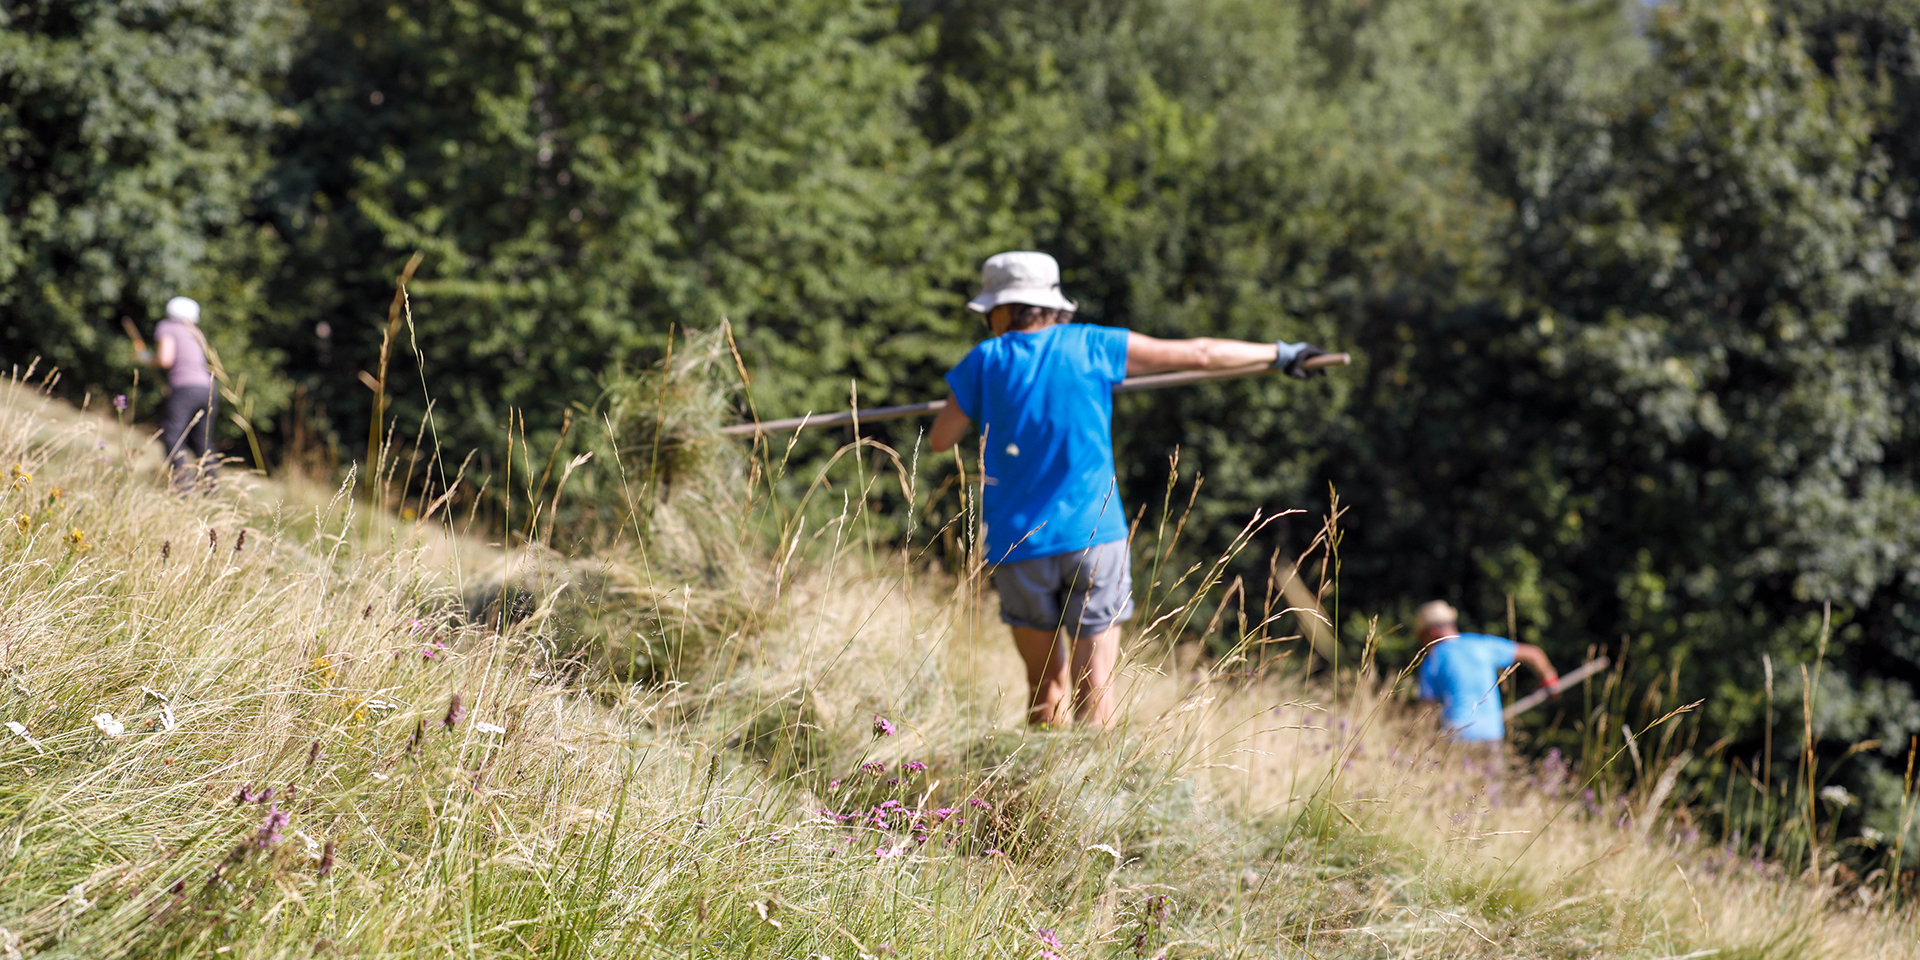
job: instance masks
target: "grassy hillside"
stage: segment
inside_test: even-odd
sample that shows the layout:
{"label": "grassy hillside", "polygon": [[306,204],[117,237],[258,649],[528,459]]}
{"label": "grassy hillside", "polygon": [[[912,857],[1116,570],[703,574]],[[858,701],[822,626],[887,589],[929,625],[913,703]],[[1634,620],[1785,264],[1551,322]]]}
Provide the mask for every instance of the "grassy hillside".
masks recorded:
{"label": "grassy hillside", "polygon": [[[1595,811],[1560,768],[1520,769],[1493,783],[1431,736],[1431,722],[1365,669],[1307,684],[1297,655],[1251,677],[1244,663],[1196,664],[1165,641],[1176,614],[1129,641],[1122,728],[1107,734],[1022,729],[1020,668],[977,583],[851,545],[855,507],[759,558],[749,549],[731,586],[677,582],[643,554],[590,596],[645,607],[627,642],[673,652],[650,684],[624,684],[559,657],[581,645],[565,577],[504,633],[456,617],[461,590],[507,559],[448,530],[358,513],[350,498],[235,476],[219,498],[180,500],[161,489],[138,434],[13,387],[0,400],[0,514],[0,813],[0,957],[1001,957],[1894,957],[1914,954],[1915,915],[1821,873],[1797,877],[1694,838],[1658,795]],[[722,600],[753,611],[751,618],[705,617]]]}

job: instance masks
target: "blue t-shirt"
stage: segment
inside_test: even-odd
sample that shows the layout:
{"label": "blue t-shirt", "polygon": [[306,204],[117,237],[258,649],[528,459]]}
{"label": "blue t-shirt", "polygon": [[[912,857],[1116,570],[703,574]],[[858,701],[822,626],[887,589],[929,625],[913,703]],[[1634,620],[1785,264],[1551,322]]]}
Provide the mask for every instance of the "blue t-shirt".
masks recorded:
{"label": "blue t-shirt", "polygon": [[1497,687],[1499,673],[1514,663],[1516,645],[1512,640],[1481,634],[1462,634],[1456,638],[1439,642],[1430,648],[1418,671],[1419,694],[1422,699],[1439,701],[1446,722],[1457,740],[1472,742],[1498,741],[1505,738],[1501,699]]}
{"label": "blue t-shirt", "polygon": [[1006,563],[1071,552],[1126,538],[1126,519],[1118,499],[1111,431],[1113,386],[1125,379],[1129,332],[1124,329],[1069,322],[1029,332],[1011,331],[980,343],[945,377],[960,408],[984,434],[983,514],[988,563]]}

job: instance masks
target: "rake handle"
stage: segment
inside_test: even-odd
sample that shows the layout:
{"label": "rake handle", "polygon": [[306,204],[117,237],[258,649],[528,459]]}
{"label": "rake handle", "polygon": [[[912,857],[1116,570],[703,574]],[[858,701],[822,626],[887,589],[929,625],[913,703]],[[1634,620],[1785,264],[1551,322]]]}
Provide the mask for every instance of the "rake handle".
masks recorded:
{"label": "rake handle", "polygon": [[1503,710],[1503,719],[1510,719],[1544,702],[1555,693],[1563,692],[1573,685],[1582,682],[1594,674],[1606,668],[1610,662],[1608,657],[1601,656],[1560,676],[1556,685],[1551,689],[1543,687],[1517,700]]}
{"label": "rake handle", "polygon": [[[812,415],[724,427],[720,433],[731,436],[747,436],[813,427],[835,426],[853,423],[871,423],[939,413],[946,405],[945,399],[912,404],[841,412],[817,416]],[[1255,365],[1212,371],[1197,371],[1157,374],[1128,378],[1113,388],[1113,393],[1126,393],[1250,376],[1273,371],[1269,364]],[[1352,357],[1344,352],[1314,357],[1302,362],[1303,369],[1316,370],[1349,364]]]}

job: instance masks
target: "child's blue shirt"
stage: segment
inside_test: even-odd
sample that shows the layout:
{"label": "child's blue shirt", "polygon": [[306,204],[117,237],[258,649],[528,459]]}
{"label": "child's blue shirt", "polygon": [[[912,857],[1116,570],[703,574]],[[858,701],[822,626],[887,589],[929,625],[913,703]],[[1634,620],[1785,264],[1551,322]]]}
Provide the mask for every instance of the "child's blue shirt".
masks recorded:
{"label": "child's blue shirt", "polygon": [[1069,322],[1029,332],[1009,332],[979,343],[946,377],[957,404],[982,432],[984,444],[983,514],[988,563],[1004,563],[1056,555],[1126,538],[1127,524],[1117,493],[1112,436],[1112,388],[1126,376],[1128,330]]}
{"label": "child's blue shirt", "polygon": [[1445,720],[1455,739],[1470,742],[1498,741],[1505,738],[1501,699],[1497,687],[1499,673],[1514,663],[1516,645],[1512,640],[1481,634],[1462,634],[1433,645],[1420,665],[1418,675],[1420,698],[1440,702]]}

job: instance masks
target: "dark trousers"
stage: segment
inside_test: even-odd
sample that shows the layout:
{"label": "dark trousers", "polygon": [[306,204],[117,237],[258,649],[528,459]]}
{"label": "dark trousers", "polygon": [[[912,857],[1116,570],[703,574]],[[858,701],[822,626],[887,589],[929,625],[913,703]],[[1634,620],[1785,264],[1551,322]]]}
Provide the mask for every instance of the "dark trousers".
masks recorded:
{"label": "dark trousers", "polygon": [[217,465],[217,457],[209,457],[211,428],[217,407],[217,398],[210,386],[173,386],[163,405],[160,421],[160,437],[172,467],[173,483],[176,489],[191,489],[197,479],[203,478],[210,483]]}

